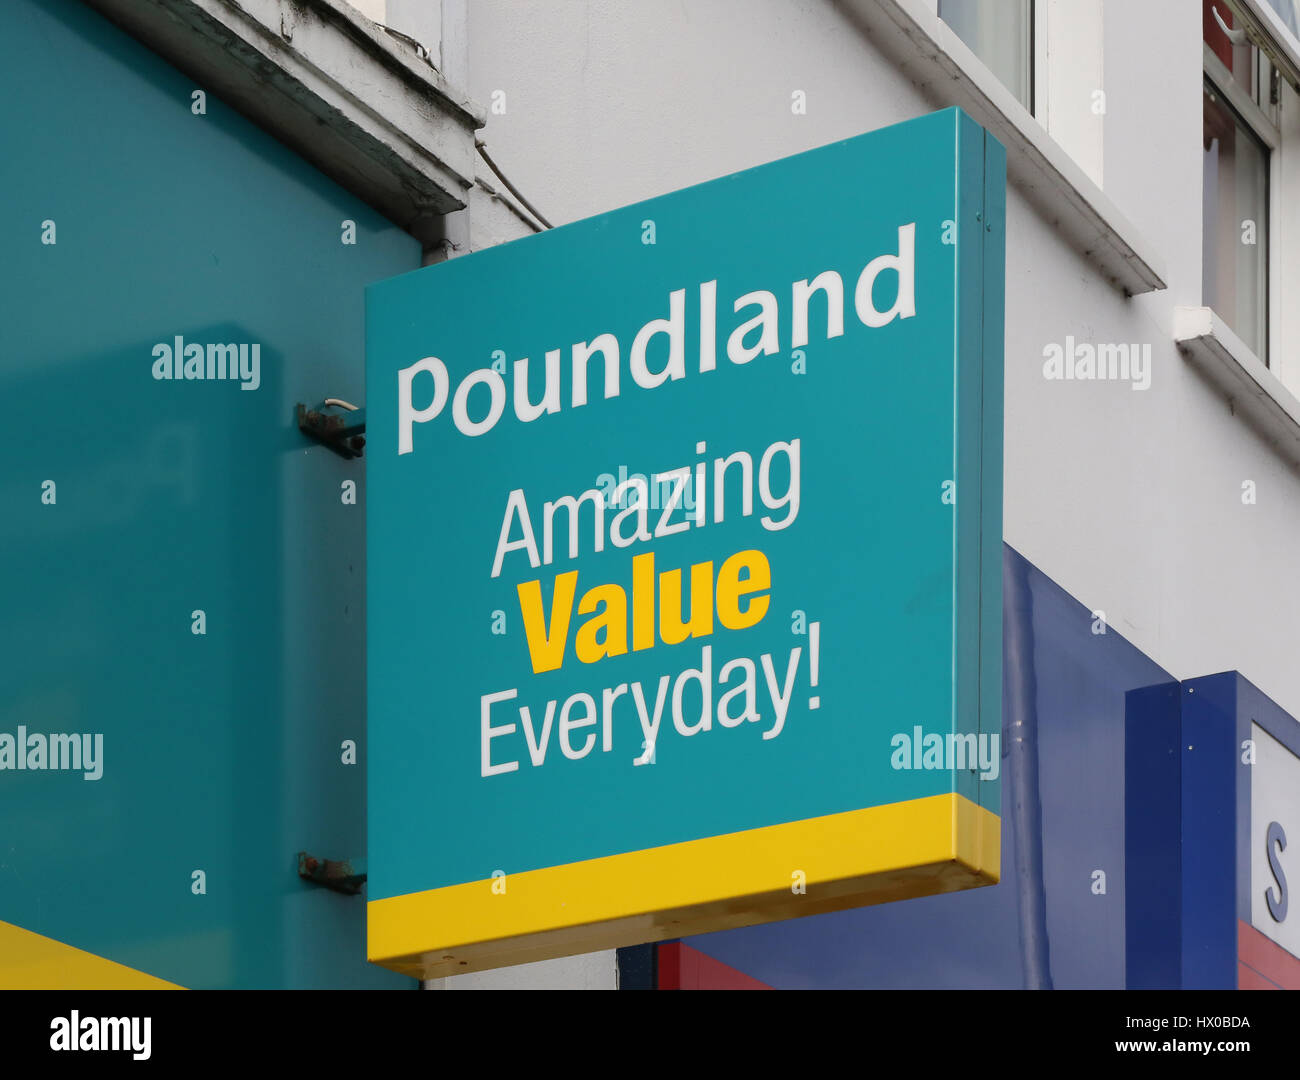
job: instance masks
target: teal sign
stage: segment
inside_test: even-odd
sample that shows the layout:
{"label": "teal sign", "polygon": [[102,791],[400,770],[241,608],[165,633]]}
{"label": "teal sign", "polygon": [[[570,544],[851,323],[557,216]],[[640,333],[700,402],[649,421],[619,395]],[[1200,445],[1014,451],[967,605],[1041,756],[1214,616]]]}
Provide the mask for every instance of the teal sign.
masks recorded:
{"label": "teal sign", "polygon": [[370,958],[427,976],[995,881],[1000,750],[1000,617],[1004,150],[962,112],[951,109],[376,284],[367,291],[368,738]]}

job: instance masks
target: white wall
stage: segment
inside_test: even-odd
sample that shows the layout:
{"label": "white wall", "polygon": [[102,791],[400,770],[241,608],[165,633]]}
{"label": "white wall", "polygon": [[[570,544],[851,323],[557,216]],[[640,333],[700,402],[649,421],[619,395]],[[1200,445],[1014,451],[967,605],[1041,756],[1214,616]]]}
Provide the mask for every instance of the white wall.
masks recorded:
{"label": "white wall", "polygon": [[[1104,65],[1086,77],[1055,80],[1058,108],[1072,85],[1084,93],[1102,70],[1107,99],[1099,138],[1074,124],[1071,140],[1093,158],[1081,164],[1104,176],[1105,193],[1151,242],[1166,269],[1169,289],[1129,300],[1117,292],[1014,191],[1009,193],[1006,350],[1005,539],[1091,609],[1103,608],[1112,627],[1180,679],[1236,667],[1291,714],[1300,715],[1300,476],[1208,387],[1171,344],[1174,306],[1200,304],[1201,96],[1200,8],[1183,0],[1106,1],[1094,21],[1104,41]],[[507,107],[480,133],[513,182],[558,224],[912,117],[931,108],[829,0],[635,0],[617,4],[568,0],[526,6],[504,0],[475,0],[469,11],[469,90],[485,106],[503,90]],[[1069,336],[1097,343],[1152,343],[1154,376],[1146,392],[1118,383],[1049,382],[1042,377],[1042,349]],[[524,232],[518,220],[480,197],[471,210],[475,248]],[[781,243],[781,206],[773,206],[765,228],[769,243]],[[807,91],[807,116],[791,115],[791,90]],[[1256,481],[1258,504],[1242,505],[1241,484]]]}
{"label": "white wall", "polygon": [[[442,56],[443,17],[444,0],[347,0],[351,5],[371,20],[416,40],[428,50],[436,67],[445,74],[450,74]],[[465,0],[448,0],[454,6],[464,5]]]}

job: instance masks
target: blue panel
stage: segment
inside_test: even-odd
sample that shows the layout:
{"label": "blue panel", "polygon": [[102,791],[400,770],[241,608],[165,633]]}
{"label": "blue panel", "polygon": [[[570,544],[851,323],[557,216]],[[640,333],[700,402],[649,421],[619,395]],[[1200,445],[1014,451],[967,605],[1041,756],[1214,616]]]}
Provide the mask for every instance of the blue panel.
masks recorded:
{"label": "blue panel", "polygon": [[657,969],[658,944],[648,944],[620,948],[616,950],[618,977],[618,990],[653,990],[658,988]]}
{"label": "blue panel", "polygon": [[1125,830],[1127,984],[1129,989],[1172,989],[1181,986],[1181,803],[1181,689],[1175,682],[1130,691],[1126,699]]}
{"label": "blue panel", "polygon": [[1238,705],[1240,716],[1239,730],[1246,732],[1242,738],[1249,737],[1249,724],[1257,723],[1298,757],[1300,757],[1300,724],[1288,713],[1264,694],[1244,677],[1238,676]]}
{"label": "blue panel", "polygon": [[1183,863],[1181,876],[1183,899],[1182,969],[1185,988],[1236,987],[1238,979],[1238,920],[1251,925],[1251,787],[1253,770],[1242,749],[1253,736],[1252,725],[1257,724],[1295,753],[1300,753],[1300,724],[1237,672],[1227,672],[1184,682],[1182,698],[1182,756],[1184,811],[1182,834]]}
{"label": "blue panel", "polygon": [[[1112,629],[1095,634],[1091,612],[1010,548],[1004,546],[1004,753],[1002,882],[995,887],[691,938],[690,945],[763,981],[781,988],[928,987],[975,988],[1121,988],[1126,984],[1124,801],[1126,706],[1129,692],[1174,680]],[[1094,870],[1106,873],[1106,893],[1093,892]]]}
{"label": "blue panel", "polygon": [[[1237,986],[1238,822],[1249,823],[1249,803],[1238,813],[1238,724],[1237,691],[1239,675],[1225,673],[1184,682],[1182,692],[1181,775],[1182,807],[1182,985],[1184,989],[1231,989]],[[1248,852],[1248,834],[1242,838],[1241,851]]]}
{"label": "blue panel", "polygon": [[[364,490],[356,505],[343,504],[340,484],[364,471],[303,439],[293,424],[294,403],[362,396],[364,285],[419,265],[418,244],[209,95],[206,116],[191,113],[193,83],[87,8],[64,0],[8,0],[0,10],[1,137],[0,282],[6,303],[0,326],[0,377],[9,423],[0,534],[6,569],[0,621],[0,731],[100,733],[104,775],[0,771],[0,919],[184,985],[206,987],[412,986],[365,963],[363,898],[332,894],[297,879],[295,853],[302,848],[332,859],[364,855]],[[179,336],[188,342],[259,345],[258,380],[156,380],[154,348]],[[342,740],[358,741],[357,766],[342,763]],[[356,222],[357,244],[341,244],[343,220]],[[206,872],[206,895],[191,891],[193,870]],[[194,610],[205,612],[206,634],[192,634]],[[55,481],[55,503],[42,503],[44,481]],[[57,243],[41,243],[47,219]]]}

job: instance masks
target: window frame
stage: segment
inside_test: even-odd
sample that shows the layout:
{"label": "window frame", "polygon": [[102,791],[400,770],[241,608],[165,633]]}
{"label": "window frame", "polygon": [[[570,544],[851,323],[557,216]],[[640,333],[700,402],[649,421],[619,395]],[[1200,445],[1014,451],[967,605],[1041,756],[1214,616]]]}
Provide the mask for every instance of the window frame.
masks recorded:
{"label": "window frame", "polygon": [[[1203,41],[1203,84],[1209,84],[1228,108],[1264,147],[1267,155],[1265,206],[1268,217],[1265,233],[1267,246],[1265,269],[1267,278],[1264,296],[1263,356],[1258,357],[1265,367],[1271,368],[1277,345],[1273,313],[1281,299],[1279,293],[1279,246],[1276,241],[1277,203],[1281,179],[1280,175],[1282,142],[1280,129],[1241,86],[1208,44]],[[1202,303],[1209,307],[1209,297],[1202,297]],[[1228,324],[1223,312],[1215,313]],[[1206,196],[1202,186],[1202,200]]]}
{"label": "window frame", "polygon": [[[1040,55],[1040,36],[1037,29],[1039,0],[1025,0],[1027,15],[1026,84],[1027,101],[1022,101],[1000,77],[991,68],[985,58],[976,53],[973,47],[966,43],[972,54],[997,82],[1021,104],[1032,117],[1038,118],[1038,104],[1040,100],[1039,73],[1046,66],[1043,62],[1046,56]],[[927,6],[937,18],[961,39],[955,28],[944,20],[941,11],[941,0],[927,0]],[[995,5],[1005,0],[985,0]]]}
{"label": "window frame", "polygon": [[1030,82],[1031,90],[1030,115],[1046,128],[1048,119],[1045,115],[1049,89],[1048,80],[1049,70],[1047,20],[1048,14],[1046,7],[1037,0],[1030,0]]}

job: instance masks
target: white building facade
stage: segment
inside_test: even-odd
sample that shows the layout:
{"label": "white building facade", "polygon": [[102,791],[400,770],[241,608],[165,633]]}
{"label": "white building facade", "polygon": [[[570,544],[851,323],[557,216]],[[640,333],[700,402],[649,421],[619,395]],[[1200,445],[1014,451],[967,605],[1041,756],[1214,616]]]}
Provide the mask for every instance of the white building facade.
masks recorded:
{"label": "white building facade", "polygon": [[[1120,638],[1156,672],[1110,687],[1112,713],[1076,730],[1043,694],[1073,695],[1074,665],[1037,675],[1042,764],[1042,837],[1006,856],[1007,932],[1021,948],[1006,985],[1145,986],[1136,969],[1135,777],[1126,774],[1124,694],[1166,679],[1186,696],[1190,680],[1235,671],[1286,716],[1300,718],[1300,304],[1291,299],[1300,289],[1300,25],[1294,0],[697,0],[309,0],[150,0],[86,0],[95,10],[393,225],[412,265],[460,256],[956,104],[1007,147],[1004,541],[1020,561],[1055,585],[1081,639]],[[777,933],[694,949],[718,965],[700,985],[910,985],[893,962],[839,969]],[[1293,934],[1263,901],[1274,841],[1253,833],[1289,819],[1300,836],[1300,789],[1288,786],[1295,755],[1271,728],[1260,808],[1235,865],[1246,881],[1236,917],[1285,952]],[[434,981],[430,989],[615,988],[628,984],[635,958],[610,951]],[[1095,858],[1084,826],[1093,804],[1070,803],[1049,780],[1077,760],[1102,812]],[[925,969],[918,985],[980,985],[984,961],[976,953]],[[821,923],[823,938],[865,955],[884,922]],[[1286,956],[1252,965],[1241,945],[1239,985],[1285,980]],[[777,204],[752,225],[755,245],[782,244],[783,211]],[[925,902],[908,909],[921,924],[958,910]],[[1087,681],[1093,660],[1079,658],[1077,679]],[[663,968],[636,979],[666,986]],[[818,199],[814,183],[788,199]]]}

